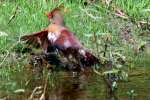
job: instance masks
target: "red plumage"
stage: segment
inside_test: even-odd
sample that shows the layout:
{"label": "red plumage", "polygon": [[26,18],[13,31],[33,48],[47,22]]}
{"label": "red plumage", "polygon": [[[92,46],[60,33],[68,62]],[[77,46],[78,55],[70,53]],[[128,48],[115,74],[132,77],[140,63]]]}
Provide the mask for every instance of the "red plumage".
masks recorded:
{"label": "red plumage", "polygon": [[[71,33],[68,29],[65,29],[61,30],[61,33],[59,37],[54,44],[56,45],[60,45],[64,47],[65,48],[70,48],[68,47],[75,48],[79,48],[77,49],[82,48],[83,48],[81,44],[78,39],[74,36],[72,32]],[[65,46],[65,43],[68,43],[68,45],[66,44]]]}
{"label": "red plumage", "polygon": [[35,45],[41,45],[39,46],[45,50],[48,48],[48,44],[50,44],[50,43],[47,38],[48,32],[48,31],[46,28],[45,30],[31,34],[32,35],[26,35],[21,37],[22,40],[26,40],[27,42],[32,44]]}
{"label": "red plumage", "polygon": [[67,28],[63,28],[65,29],[56,30],[60,32],[60,34],[58,38],[57,38],[55,42],[51,43],[50,39],[49,41],[48,38],[48,30],[46,30],[32,34],[32,35],[23,36],[22,39],[25,40],[26,40],[32,43],[33,44],[39,45],[46,51],[50,51],[48,50],[47,50],[50,45],[54,46],[58,51],[63,53],[63,54],[68,60],[70,55],[74,57],[79,64],[79,65],[83,67],[90,66],[95,65],[93,64],[99,63],[98,57],[97,59],[93,54],[92,54],[86,50],[85,50],[83,46],[77,38],[77,37],[74,36],[72,32],[70,32]]}
{"label": "red plumage", "polygon": [[49,20],[53,18],[55,14],[56,14],[60,12],[60,9],[58,8],[53,9],[50,13],[46,13],[47,16]]}
{"label": "red plumage", "polygon": [[[30,35],[23,36],[22,39],[31,42],[32,44],[36,44],[42,46],[40,47],[46,51],[49,51],[48,48],[49,50],[48,46],[53,46],[60,52],[69,60],[69,56],[71,55],[81,67],[91,66],[95,64],[99,63],[99,62],[98,58],[97,58],[83,47],[83,46],[74,34],[67,28],[62,24],[63,20],[61,17],[62,15],[60,14],[59,16],[59,10],[57,9],[55,9],[53,13],[51,13],[53,17],[57,17],[55,18],[54,19],[54,23],[49,25],[47,29],[40,32],[35,33]],[[60,21],[60,22],[56,19],[58,18]],[[55,16],[56,12],[58,14]]]}

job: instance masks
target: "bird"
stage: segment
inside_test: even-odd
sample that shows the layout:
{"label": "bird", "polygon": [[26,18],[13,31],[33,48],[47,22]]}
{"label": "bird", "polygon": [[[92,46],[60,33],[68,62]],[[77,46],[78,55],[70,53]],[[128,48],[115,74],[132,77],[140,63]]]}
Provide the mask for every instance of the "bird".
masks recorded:
{"label": "bird", "polygon": [[93,65],[101,63],[99,61],[99,59],[86,49],[75,35],[74,33],[69,30],[69,29],[65,24],[65,22],[63,18],[63,13],[62,15],[61,9],[57,8],[56,8],[51,11],[52,12],[46,13],[49,21],[51,22],[48,27],[43,30],[39,32],[34,33],[30,35],[26,35],[21,37],[22,40],[29,42],[34,45],[41,45],[39,46],[43,49],[44,53],[48,53],[52,50],[56,51],[64,57],[69,61],[72,61],[72,59],[79,65],[82,70],[84,70],[84,68],[93,66]]}

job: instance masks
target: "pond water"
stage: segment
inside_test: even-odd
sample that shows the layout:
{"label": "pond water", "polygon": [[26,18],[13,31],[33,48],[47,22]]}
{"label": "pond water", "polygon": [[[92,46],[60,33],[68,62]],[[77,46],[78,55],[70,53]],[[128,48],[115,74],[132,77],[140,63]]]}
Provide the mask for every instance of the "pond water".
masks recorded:
{"label": "pond water", "polygon": [[[10,91],[0,90],[0,97],[4,99],[5,100],[26,100],[30,98],[33,91],[37,87],[41,87],[41,89],[37,90],[33,96],[31,100],[39,100],[40,97],[44,90],[44,86],[45,88],[45,99],[48,100],[150,100],[149,89],[150,91],[150,84],[149,86],[150,80],[150,74],[148,73],[136,74],[142,71],[144,71],[143,67],[141,70],[138,70],[131,75],[131,78],[129,74],[129,80],[125,82],[118,82],[118,88],[115,93],[115,97],[116,98],[112,99],[114,95],[109,94],[108,89],[104,80],[102,77],[94,73],[89,72],[85,73],[81,73],[63,72],[55,72],[49,75],[44,75],[40,77],[42,78],[37,78],[37,76],[30,73],[24,72],[21,77],[21,75],[17,75],[16,81],[18,79],[17,85],[18,83],[19,87],[24,89],[25,91],[24,92],[16,93],[14,91]],[[129,94],[127,92],[132,91],[130,90],[134,90],[136,95],[135,99],[130,98]]]}

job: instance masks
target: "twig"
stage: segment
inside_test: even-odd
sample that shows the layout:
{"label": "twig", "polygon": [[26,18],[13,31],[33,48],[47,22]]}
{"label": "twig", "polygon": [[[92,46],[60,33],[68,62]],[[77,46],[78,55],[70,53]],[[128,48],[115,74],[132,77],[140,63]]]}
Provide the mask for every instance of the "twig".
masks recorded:
{"label": "twig", "polygon": [[19,7],[18,4],[13,14],[9,19],[8,24],[15,18]]}
{"label": "twig", "polygon": [[32,80],[31,79],[27,80],[27,82],[25,84],[26,87],[30,82]]}
{"label": "twig", "polygon": [[47,87],[49,75],[51,73],[48,73],[46,79],[44,87],[43,93],[40,98],[39,100],[45,100],[45,96]]}
{"label": "twig", "polygon": [[101,73],[96,70],[94,66],[93,71],[98,75],[102,76],[105,75]]}
{"label": "twig", "polygon": [[107,88],[107,91],[108,97],[105,97],[109,100],[118,100],[118,98],[116,94],[116,91],[113,91],[112,88],[112,82],[108,79],[109,78],[104,76],[103,79],[106,84]]}
{"label": "twig", "polygon": [[98,46],[96,33],[94,31],[93,38],[94,36],[94,41],[96,45],[97,53],[97,55],[99,51]]}
{"label": "twig", "polygon": [[118,100],[117,96],[116,95],[115,91],[112,91],[112,82],[108,79],[109,78],[105,76],[104,73],[101,73],[96,70],[94,66],[93,70],[96,74],[103,77],[104,83],[105,81],[107,88],[107,92],[109,93],[106,93],[110,95],[106,98],[108,98],[108,100],[112,100],[114,97],[114,100]]}
{"label": "twig", "polygon": [[32,93],[28,99],[28,100],[32,100],[37,90],[41,89],[42,87],[40,85],[39,87],[35,87]]}
{"label": "twig", "polygon": [[106,57],[107,47],[108,49],[108,44],[107,43],[108,39],[107,37],[105,45],[104,52],[103,56]]}
{"label": "twig", "polygon": [[7,50],[5,51],[7,52],[6,56],[5,56],[0,64],[0,68],[8,56],[9,55],[9,51]]}

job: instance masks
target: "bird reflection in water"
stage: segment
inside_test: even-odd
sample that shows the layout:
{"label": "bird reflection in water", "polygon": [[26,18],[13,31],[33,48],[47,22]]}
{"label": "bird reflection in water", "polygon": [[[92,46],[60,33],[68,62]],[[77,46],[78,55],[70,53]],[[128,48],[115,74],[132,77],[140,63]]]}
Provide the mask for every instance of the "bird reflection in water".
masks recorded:
{"label": "bird reflection in water", "polygon": [[59,86],[53,91],[49,94],[48,93],[49,97],[48,95],[48,100],[87,100],[86,89],[87,84],[90,77],[88,76],[92,76],[90,74],[92,73],[88,72],[81,73],[73,72],[67,72],[67,76],[63,77],[63,79],[61,83],[59,83]]}

